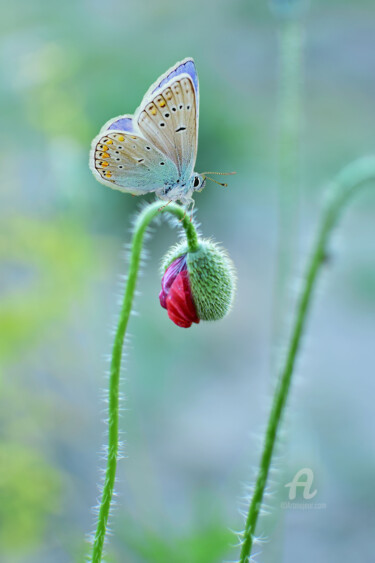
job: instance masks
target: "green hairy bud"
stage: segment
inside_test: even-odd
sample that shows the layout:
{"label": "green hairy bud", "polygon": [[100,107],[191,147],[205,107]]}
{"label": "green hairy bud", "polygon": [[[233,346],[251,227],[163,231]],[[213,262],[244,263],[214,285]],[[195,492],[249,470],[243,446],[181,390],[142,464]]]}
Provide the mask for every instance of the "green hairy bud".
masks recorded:
{"label": "green hairy bud", "polygon": [[162,275],[168,268],[175,260],[186,255],[186,262],[190,285],[191,293],[199,320],[212,321],[222,319],[230,310],[233,302],[236,286],[236,276],[234,266],[225,250],[211,240],[199,239],[197,251],[189,252],[186,240],[171,248],[164,258],[162,264]]}

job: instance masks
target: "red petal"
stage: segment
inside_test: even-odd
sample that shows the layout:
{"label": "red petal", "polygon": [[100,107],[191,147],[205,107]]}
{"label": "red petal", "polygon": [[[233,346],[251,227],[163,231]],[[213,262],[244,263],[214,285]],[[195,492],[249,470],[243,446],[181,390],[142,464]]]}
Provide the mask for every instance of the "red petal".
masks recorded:
{"label": "red petal", "polygon": [[159,294],[159,298],[161,306],[166,309],[166,299],[170,289],[173,283],[179,272],[187,269],[186,262],[186,255],[182,255],[171,263],[163,275],[161,283],[162,289]]}
{"label": "red petal", "polygon": [[166,306],[169,318],[178,326],[186,328],[190,327],[192,323],[199,323],[200,321],[197,315],[194,303],[192,298],[189,279],[187,270],[183,270],[176,277],[169,291],[166,301]]}

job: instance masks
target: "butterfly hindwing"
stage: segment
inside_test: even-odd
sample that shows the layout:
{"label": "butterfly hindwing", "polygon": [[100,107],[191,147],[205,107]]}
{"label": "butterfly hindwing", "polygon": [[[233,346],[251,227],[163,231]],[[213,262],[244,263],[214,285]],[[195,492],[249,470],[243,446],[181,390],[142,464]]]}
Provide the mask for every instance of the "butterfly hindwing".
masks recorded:
{"label": "butterfly hindwing", "polygon": [[178,74],[155,91],[149,98],[145,97],[134,118],[142,135],[171,160],[176,165],[181,183],[185,183],[190,179],[196,160],[198,125],[197,121],[198,113],[196,92],[192,77],[188,74]]}
{"label": "butterfly hindwing", "polygon": [[104,133],[108,130],[112,130],[123,131],[128,133],[135,134],[135,129],[136,125],[134,123],[133,116],[129,114],[125,114],[127,115],[122,115],[112,119],[107,122],[101,129],[101,133]]}
{"label": "butterfly hindwing", "polygon": [[138,195],[154,191],[166,185],[174,185],[177,181],[179,176],[176,167],[172,161],[163,154],[150,142],[138,134],[132,134],[122,131],[109,130],[101,134],[93,141],[90,165],[98,180],[113,188]]}

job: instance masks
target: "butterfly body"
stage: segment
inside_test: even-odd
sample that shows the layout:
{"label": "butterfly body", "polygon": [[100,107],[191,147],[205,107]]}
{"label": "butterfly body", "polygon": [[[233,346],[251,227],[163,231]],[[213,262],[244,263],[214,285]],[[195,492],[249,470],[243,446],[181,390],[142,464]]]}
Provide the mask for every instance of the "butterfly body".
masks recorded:
{"label": "butterfly body", "polygon": [[184,205],[192,202],[192,193],[196,190],[200,191],[205,186],[205,178],[194,172],[197,148],[199,104],[199,92],[198,79],[193,59],[188,58],[172,67],[151,86],[134,115],[127,114],[113,119],[106,123],[97,137],[93,141],[90,156],[90,167],[97,179],[102,183],[115,189],[137,195],[153,192],[161,199],[168,201],[181,201]]}

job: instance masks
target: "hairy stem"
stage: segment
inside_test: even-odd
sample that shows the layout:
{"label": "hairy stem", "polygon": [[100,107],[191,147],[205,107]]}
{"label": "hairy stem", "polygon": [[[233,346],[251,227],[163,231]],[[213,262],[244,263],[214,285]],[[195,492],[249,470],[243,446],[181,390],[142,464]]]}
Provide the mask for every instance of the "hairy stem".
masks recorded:
{"label": "hairy stem", "polygon": [[132,240],[129,269],[123,302],[113,345],[110,370],[108,420],[108,446],[105,479],[99,511],[96,531],[94,539],[91,559],[92,563],[101,563],[108,519],[115,481],[119,444],[119,386],[123,344],[130,314],[138,275],[142,247],[145,232],[150,222],[160,213],[169,213],[177,217],[185,230],[189,251],[194,253],[198,248],[198,240],[195,228],[189,217],[185,213],[184,209],[178,205],[171,203],[165,206],[159,202],[155,202],[142,210],[137,219]]}
{"label": "hairy stem", "polygon": [[242,547],[240,557],[240,563],[247,563],[250,556],[257,522],[262,502],[278,431],[287,400],[296,359],[300,346],[301,338],[305,324],[318,274],[324,261],[330,236],[344,206],[361,185],[367,181],[375,179],[375,157],[367,157],[358,160],[344,168],[331,184],[328,191],[328,196],[311,257],[309,261],[304,281],[297,304],[295,319],[290,338],[285,364],[281,372],[275,392],[272,406],[266,430],[258,474],[252,499],[250,505],[244,534],[242,540]]}

